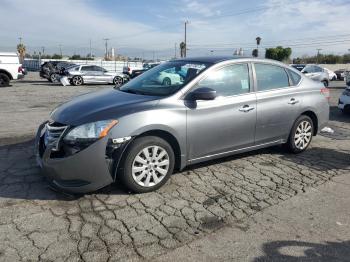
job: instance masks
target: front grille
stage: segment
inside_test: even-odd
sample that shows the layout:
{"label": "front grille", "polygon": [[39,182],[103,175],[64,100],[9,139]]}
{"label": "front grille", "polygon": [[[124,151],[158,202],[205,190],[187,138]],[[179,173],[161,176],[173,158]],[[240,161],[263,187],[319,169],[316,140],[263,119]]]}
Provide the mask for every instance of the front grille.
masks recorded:
{"label": "front grille", "polygon": [[46,131],[44,137],[44,142],[46,147],[48,146],[52,146],[52,150],[54,151],[58,151],[59,149],[60,141],[66,130],[69,127],[58,123],[53,122],[55,123],[47,123],[45,127],[46,127]]}

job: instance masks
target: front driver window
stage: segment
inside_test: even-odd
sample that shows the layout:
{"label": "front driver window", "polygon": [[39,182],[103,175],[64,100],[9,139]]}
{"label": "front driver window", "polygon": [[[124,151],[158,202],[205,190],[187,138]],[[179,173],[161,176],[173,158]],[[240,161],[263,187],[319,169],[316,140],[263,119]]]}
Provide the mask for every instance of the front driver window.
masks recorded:
{"label": "front driver window", "polygon": [[213,89],[217,92],[217,96],[221,96],[224,97],[238,95],[246,93],[249,93],[250,89],[249,73],[248,64],[235,64],[233,65],[227,66],[210,73],[206,78],[202,80],[197,84],[197,88],[205,87]]}

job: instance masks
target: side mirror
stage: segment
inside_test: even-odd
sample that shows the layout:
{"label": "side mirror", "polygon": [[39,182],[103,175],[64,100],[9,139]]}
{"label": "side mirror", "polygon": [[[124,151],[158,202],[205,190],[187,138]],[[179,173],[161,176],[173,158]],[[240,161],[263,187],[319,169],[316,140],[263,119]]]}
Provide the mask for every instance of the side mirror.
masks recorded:
{"label": "side mirror", "polygon": [[195,90],[189,94],[189,98],[193,100],[214,100],[216,97],[216,91],[210,88],[203,87]]}

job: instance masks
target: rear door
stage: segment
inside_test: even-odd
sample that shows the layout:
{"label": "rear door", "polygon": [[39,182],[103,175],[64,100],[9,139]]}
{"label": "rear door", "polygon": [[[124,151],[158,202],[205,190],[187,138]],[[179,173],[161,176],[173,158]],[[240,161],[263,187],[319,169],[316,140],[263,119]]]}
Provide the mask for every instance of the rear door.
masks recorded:
{"label": "rear door", "polygon": [[252,77],[250,67],[246,62],[241,64],[231,64],[211,72],[192,89],[193,92],[196,88],[207,87],[216,90],[217,96],[215,100],[207,101],[196,101],[185,103],[187,107],[187,148],[189,156],[192,162],[200,161],[212,155],[217,155],[253,145],[254,141],[256,118],[256,95],[250,91]]}
{"label": "rear door", "polygon": [[255,141],[257,145],[275,142],[282,139],[287,139],[294,122],[299,114],[300,106],[302,102],[302,95],[297,85],[296,81],[300,80],[300,76],[293,72],[296,76],[293,77],[298,78],[294,83],[287,72],[289,69],[276,65],[265,63],[254,63],[254,67],[257,101],[257,120]]}

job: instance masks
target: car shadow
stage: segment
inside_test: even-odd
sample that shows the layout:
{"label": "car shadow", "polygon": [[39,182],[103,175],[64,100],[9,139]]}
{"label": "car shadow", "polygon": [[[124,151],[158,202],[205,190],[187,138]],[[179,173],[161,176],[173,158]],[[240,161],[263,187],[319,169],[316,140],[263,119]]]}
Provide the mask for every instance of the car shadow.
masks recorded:
{"label": "car shadow", "polygon": [[265,262],[269,261],[282,262],[298,262],[302,261],[315,262],[348,261],[349,261],[350,257],[350,241],[333,242],[317,243],[308,242],[300,241],[274,241],[272,242],[264,243],[262,247],[264,255],[258,257],[253,260],[255,262]]}
{"label": "car shadow", "polygon": [[[297,165],[303,165],[308,168],[316,170],[325,172],[330,170],[345,169],[350,169],[350,152],[343,152],[335,150],[330,148],[310,147],[304,152],[300,154],[294,154],[287,151],[284,147],[280,146],[272,147],[234,155],[226,157],[208,161],[197,164],[191,165],[185,168],[184,171],[188,171],[209,166],[218,164],[222,164],[236,160],[248,157],[253,157],[259,155],[275,155],[283,161],[293,162]],[[321,160],[325,160],[321,163],[319,161]],[[272,161],[271,163],[272,167],[273,165]]]}

